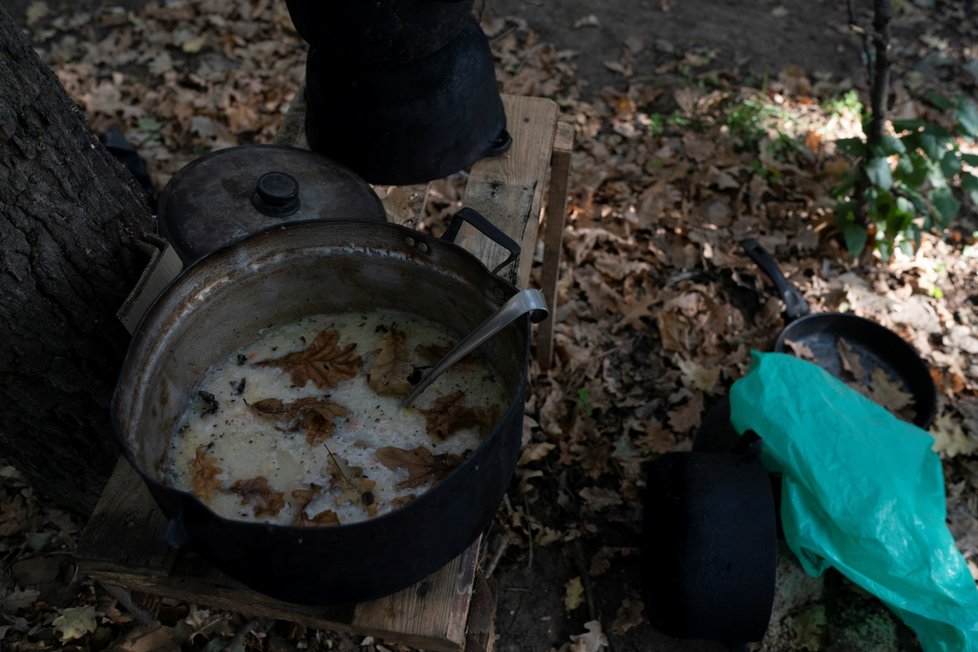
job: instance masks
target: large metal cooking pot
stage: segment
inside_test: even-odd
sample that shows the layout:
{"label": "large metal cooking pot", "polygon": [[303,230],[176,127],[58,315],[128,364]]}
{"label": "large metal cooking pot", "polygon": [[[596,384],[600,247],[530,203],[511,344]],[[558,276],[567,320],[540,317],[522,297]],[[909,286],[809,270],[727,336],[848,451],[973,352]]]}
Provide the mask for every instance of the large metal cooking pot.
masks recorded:
{"label": "large metal cooking pot", "polygon": [[502,154],[512,143],[506,128],[506,117],[497,86],[493,60],[487,38],[475,21],[470,18],[458,36],[443,48],[426,57],[408,63],[361,71],[331,61],[326,54],[313,48],[308,55],[306,78],[306,135],[311,149],[347,166],[371,183],[405,185],[442,178],[465,168],[484,157]]}
{"label": "large metal cooking pot", "polygon": [[[259,331],[271,324],[291,322],[308,315],[384,307],[433,318],[462,337],[517,291],[488,270],[472,255],[452,243],[392,224],[338,221],[293,223],[259,233],[207,256],[186,269],[159,297],[138,326],[125,359],[112,404],[112,420],[124,454],[144,480],[169,522],[167,537],[171,544],[191,546],[222,571],[261,592],[291,602],[317,604],[361,601],[388,594],[422,579],[462,552],[490,522],[513,473],[520,445],[529,347],[529,318],[520,317],[481,348],[504,383],[509,400],[502,417],[477,449],[443,480],[409,504],[383,516],[348,525],[301,528],[230,520],[220,517],[192,495],[161,483],[159,464],[190,397],[210,366],[259,336]],[[467,220],[516,253],[519,247],[469,210],[455,217]]]}
{"label": "large metal cooking pot", "polygon": [[383,65],[406,62],[428,55],[444,46],[461,30],[473,7],[473,0],[286,0],[287,7],[297,31],[311,46],[324,52],[334,61],[359,67]]}

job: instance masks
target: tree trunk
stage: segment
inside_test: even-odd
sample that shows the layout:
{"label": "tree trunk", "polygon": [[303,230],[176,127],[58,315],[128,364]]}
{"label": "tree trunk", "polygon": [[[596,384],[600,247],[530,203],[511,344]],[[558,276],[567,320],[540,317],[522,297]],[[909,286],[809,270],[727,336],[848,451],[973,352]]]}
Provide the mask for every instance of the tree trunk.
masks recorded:
{"label": "tree trunk", "polygon": [[145,196],[128,174],[99,143],[78,107],[68,98],[55,75],[37,56],[29,41],[0,6],[0,455],[24,473],[36,489],[64,507],[85,513],[91,510],[118,455],[108,418],[108,405],[128,338],[114,314],[139,276],[141,257],[134,245],[137,236],[154,228]]}

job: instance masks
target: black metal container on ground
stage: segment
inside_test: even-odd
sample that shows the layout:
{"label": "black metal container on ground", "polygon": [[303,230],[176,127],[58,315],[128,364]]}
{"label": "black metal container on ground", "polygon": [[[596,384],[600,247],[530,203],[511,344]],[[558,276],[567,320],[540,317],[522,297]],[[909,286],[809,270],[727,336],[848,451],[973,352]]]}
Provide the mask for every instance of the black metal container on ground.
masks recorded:
{"label": "black metal container on ground", "polygon": [[306,71],[306,135],[310,148],[353,169],[371,183],[403,185],[440,179],[465,168],[482,158],[505,153],[512,141],[506,129],[506,117],[496,83],[494,65],[487,38],[474,19],[469,18],[457,36],[436,52],[408,63],[359,70],[333,60],[326,52],[314,48],[309,52]]}
{"label": "black metal container on ground", "polygon": [[[396,225],[354,221],[293,223],[257,234],[208,256],[186,269],[154,303],[136,330],[112,402],[112,420],[124,454],[144,480],[169,521],[167,537],[171,544],[190,546],[225,573],[270,596],[297,603],[345,603],[370,599],[399,590],[429,575],[463,551],[490,522],[510,480],[519,451],[529,348],[529,317],[520,318],[484,344],[482,350],[506,387],[509,404],[489,434],[458,468],[412,502],[384,516],[347,525],[302,528],[229,520],[217,515],[192,495],[163,484],[158,467],[186,404],[206,370],[273,323],[288,323],[312,314],[383,307],[434,318],[460,336],[466,334],[515,293],[516,289],[488,271],[476,258],[456,245]],[[496,239],[502,236],[484,221],[475,225]]]}
{"label": "black metal container on ground", "polygon": [[296,29],[305,41],[336,63],[357,67],[371,67],[407,62],[430,54],[443,47],[457,35],[471,14],[475,0],[286,0],[289,12]]}
{"label": "black metal container on ground", "polygon": [[157,206],[157,220],[161,234],[168,240],[186,265],[213,251],[266,228],[292,221],[352,219],[386,222],[386,214],[382,203],[369,185],[349,169],[310,151],[281,145],[247,145],[219,150],[194,160],[176,173],[161,193]]}
{"label": "black metal container on ground", "polygon": [[773,607],[777,560],[775,508],[768,475],[753,451],[745,454],[691,452],[666,454],[650,465],[645,502],[642,549],[642,574],[646,614],[653,626],[663,633],[680,638],[713,639],[739,644],[762,639]]}

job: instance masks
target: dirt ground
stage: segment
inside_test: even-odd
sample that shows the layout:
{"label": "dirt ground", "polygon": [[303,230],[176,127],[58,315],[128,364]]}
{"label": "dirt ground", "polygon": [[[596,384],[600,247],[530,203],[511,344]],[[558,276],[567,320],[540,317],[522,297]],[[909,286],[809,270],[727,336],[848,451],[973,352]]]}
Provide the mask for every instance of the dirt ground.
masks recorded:
{"label": "dirt ground", "polygon": [[522,17],[542,38],[559,48],[578,51],[577,70],[586,81],[591,92],[609,85],[622,84],[624,80],[606,67],[603,62],[616,61],[628,38],[638,38],[645,44],[634,60],[639,79],[653,80],[655,68],[669,55],[686,49],[716,50],[725,67],[761,78],[766,74],[774,75],[786,65],[793,64],[813,73],[824,72],[840,78],[861,74],[858,44],[846,28],[847,18],[844,5],[826,0],[807,2],[769,0],[745,2],[730,0],[711,2],[680,0],[616,0],[600,3],[577,0],[554,2],[540,2],[529,0],[487,0],[485,12],[490,15]]}
{"label": "dirt ground", "polygon": [[[701,413],[743,373],[750,348],[765,349],[782,325],[778,302],[759,299],[757,274],[734,250],[737,237],[759,235],[788,263],[789,273],[819,309],[837,309],[841,302],[876,319],[880,300],[897,313],[909,304],[940,313],[947,332],[928,331],[912,322],[888,322],[920,348],[941,379],[946,402],[955,391],[976,407],[978,344],[969,334],[978,321],[974,255],[975,207],[965,209],[950,241],[928,240],[923,257],[867,268],[846,259],[829,227],[826,165],[835,155],[817,143],[777,161],[729,146],[728,126],[712,120],[746,98],[774,101],[802,116],[796,138],[810,145],[804,113],[848,89],[864,87],[860,39],[849,30],[844,5],[835,2],[662,0],[563,1],[488,0],[475,6],[493,42],[504,90],[553,97],[577,129],[561,294],[558,358],[553,370],[538,370],[527,409],[527,455],[498,517],[485,536],[486,561],[498,594],[497,649],[503,652],[588,651],[722,651],[722,642],[670,640],[642,620],[639,564],[642,464],[668,450],[688,450]],[[202,148],[270,138],[302,75],[302,46],[287,29],[274,31],[253,59],[244,46],[190,51],[207,10],[227,3],[207,0],[193,20],[141,16],[127,22],[103,2],[48,2],[49,13],[33,24],[45,55],[98,127],[123,116],[159,184]],[[911,633],[874,599],[831,572],[818,579],[805,575],[782,546],[772,627],[762,650],[919,650]],[[974,93],[974,27],[961,20],[957,3],[930,17],[908,2],[895,27],[900,111],[931,87]],[[94,41],[111,52],[128,47],[106,29],[131,23],[149,49],[156,21],[168,26],[190,24],[182,47],[126,60],[126,79],[116,85],[109,54],[92,57],[83,44]],[[970,454],[944,462],[949,485],[958,488],[950,513],[957,539],[978,547],[975,499],[967,497],[978,471]],[[52,20],[84,13],[113,17],[97,29],[78,24],[67,38]],[[153,97],[160,115],[136,115],[137,97],[155,84],[167,87]],[[340,637],[304,644],[317,649],[355,650],[362,642]],[[707,388],[689,380],[688,366],[717,372]],[[26,23],[31,0],[14,0],[4,7]],[[449,187],[434,199],[447,212],[455,200]],[[832,115],[834,134],[853,127],[844,115]],[[194,132],[179,107],[195,101]],[[718,314],[740,326],[716,335]],[[274,73],[247,77],[266,63],[274,51]],[[150,67],[155,83],[138,78],[139,66]],[[192,70],[192,84],[166,86]],[[868,3],[857,4],[860,22],[867,24]],[[224,79],[235,75],[253,81],[235,86]],[[296,650],[294,636],[274,649]],[[137,13],[146,2],[129,0],[124,4]],[[204,99],[190,93],[198,86],[209,89]],[[203,649],[191,640],[183,649]]]}

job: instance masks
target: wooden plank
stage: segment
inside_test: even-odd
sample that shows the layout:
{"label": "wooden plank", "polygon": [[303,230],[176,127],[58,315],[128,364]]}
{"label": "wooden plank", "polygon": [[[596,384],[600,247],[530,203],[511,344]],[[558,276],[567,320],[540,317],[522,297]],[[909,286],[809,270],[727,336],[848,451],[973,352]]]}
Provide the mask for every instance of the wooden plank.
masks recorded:
{"label": "wooden plank", "polygon": [[466,633],[465,652],[493,652],[495,639],[496,601],[495,591],[481,570],[476,573],[474,584],[474,591]]}
{"label": "wooden plank", "polygon": [[156,506],[145,484],[125,459],[120,458],[81,537],[77,551],[80,570],[87,573],[91,570],[102,570],[113,573],[130,573],[154,576],[167,573],[173,562],[173,554],[162,538],[167,523]]}
{"label": "wooden plank", "polygon": [[[501,156],[483,159],[473,166],[464,194],[463,203],[479,212],[521,245],[522,253],[514,268],[500,271],[506,278],[521,288],[527,285],[536,242],[545,183],[550,162],[558,113],[558,106],[550,99],[503,95],[508,128],[513,138],[513,144],[509,151]],[[467,224],[460,232],[457,242],[474,254],[492,269],[505,258],[506,252]]]}
{"label": "wooden plank", "polygon": [[397,593],[372,602],[356,605],[310,606],[287,603],[265,596],[222,574],[197,555],[183,552],[175,556],[163,541],[165,520],[139,476],[124,459],[120,459],[84,533],[77,552],[79,568],[84,573],[104,583],[255,616],[281,619],[320,629],[330,629],[377,637],[431,650],[458,651],[463,644],[480,542],[476,541],[459,556],[428,578]]}
{"label": "wooden plank", "polygon": [[[435,574],[413,586],[393,595],[356,606],[355,623],[366,631],[382,626],[399,633],[399,640],[424,648],[431,646],[421,643],[419,637],[423,636],[431,640],[439,640],[461,650],[465,639],[465,630],[473,589],[480,538],[461,555]],[[415,641],[406,640],[408,635]]]}
{"label": "wooden plank", "polygon": [[544,252],[540,281],[541,289],[550,308],[550,314],[537,328],[537,361],[542,369],[548,369],[552,363],[554,344],[554,328],[557,306],[557,285],[559,273],[571,157],[573,147],[574,131],[573,125],[559,122],[556,129],[551,167],[551,173],[545,219]]}

